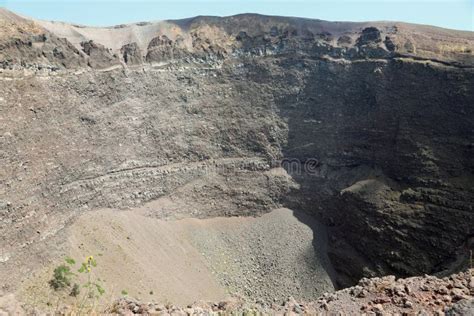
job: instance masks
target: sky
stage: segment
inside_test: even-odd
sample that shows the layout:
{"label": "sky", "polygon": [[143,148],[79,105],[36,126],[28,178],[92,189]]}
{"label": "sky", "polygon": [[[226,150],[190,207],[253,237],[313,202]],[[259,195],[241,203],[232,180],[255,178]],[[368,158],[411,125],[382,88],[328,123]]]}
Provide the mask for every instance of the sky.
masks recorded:
{"label": "sky", "polygon": [[193,0],[141,0],[137,1],[127,0],[28,0],[0,0],[0,6],[26,16],[47,20],[54,20],[94,26],[106,26],[144,21],[150,21],[185,18],[200,15],[209,15],[226,16],[241,13],[256,13],[272,15],[293,16],[312,18],[334,21],[401,21],[422,24],[434,25],[447,28],[474,31],[474,0],[340,0]]}

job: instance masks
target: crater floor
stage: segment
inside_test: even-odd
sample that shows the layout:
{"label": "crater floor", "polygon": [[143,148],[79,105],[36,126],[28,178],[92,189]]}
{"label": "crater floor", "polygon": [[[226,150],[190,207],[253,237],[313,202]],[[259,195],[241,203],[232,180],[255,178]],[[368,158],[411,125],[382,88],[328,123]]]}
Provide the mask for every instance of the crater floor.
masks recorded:
{"label": "crater floor", "polygon": [[[277,209],[260,217],[218,217],[207,219],[191,218],[169,221],[146,217],[142,213],[143,208],[124,211],[105,209],[83,214],[67,231],[68,247],[65,251],[79,262],[91,254],[97,258],[98,265],[95,275],[102,280],[107,294],[104,299],[119,297],[124,290],[132,297],[147,301],[167,302],[183,306],[199,301],[219,301],[243,295],[247,300],[267,304],[282,302],[290,296],[303,300],[314,300],[325,292],[334,290],[330,277],[331,269],[324,251],[326,240],[324,227],[310,217],[285,209]],[[48,281],[52,274],[53,265],[43,270],[21,290],[25,299],[31,303],[41,301],[48,303]]]}

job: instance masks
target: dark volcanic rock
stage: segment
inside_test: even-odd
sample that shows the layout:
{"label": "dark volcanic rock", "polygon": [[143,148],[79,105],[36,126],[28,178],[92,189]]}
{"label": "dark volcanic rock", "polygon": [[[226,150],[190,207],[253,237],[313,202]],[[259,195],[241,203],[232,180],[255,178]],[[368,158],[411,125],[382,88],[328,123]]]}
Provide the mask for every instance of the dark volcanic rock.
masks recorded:
{"label": "dark volcanic rock", "polygon": [[122,46],[121,51],[123,59],[125,63],[130,65],[139,64],[143,63],[143,59],[141,51],[136,42],[128,44]]}
{"label": "dark volcanic rock", "polygon": [[[468,183],[472,183],[473,158],[472,140],[469,132],[474,126],[471,118],[474,113],[471,106],[474,97],[472,89],[463,95],[446,93],[474,81],[473,72],[456,69],[447,70],[454,81],[446,81],[444,76],[422,64],[394,62],[387,63],[360,64],[349,67],[322,63],[315,67],[305,91],[299,94],[298,110],[293,109],[287,99],[282,101],[289,123],[289,139],[287,156],[296,158],[317,157],[320,167],[315,175],[302,175],[300,180],[308,190],[296,200],[302,201],[311,195],[313,201],[301,206],[319,214],[334,226],[330,253],[341,276],[355,275],[353,281],[364,275],[369,276],[391,273],[406,275],[434,272],[449,264],[458,255],[467,256],[468,252],[463,245],[472,232],[474,193],[471,186],[459,183],[460,176]],[[417,91],[426,91],[421,98]],[[355,256],[354,249],[363,256]],[[300,124],[305,120],[315,123]]]}
{"label": "dark volcanic rock", "polygon": [[164,36],[154,38],[149,44],[147,53],[146,58],[147,62],[155,62],[166,61],[174,57],[173,50],[173,42],[166,35],[162,35]]}
{"label": "dark volcanic rock", "polygon": [[338,38],[338,45],[343,46],[349,45],[352,44],[352,40],[351,37],[350,37],[346,35],[343,35]]}
{"label": "dark volcanic rock", "polygon": [[93,68],[106,68],[111,66],[120,64],[119,60],[116,55],[113,55],[106,47],[91,40],[91,41],[82,42],[81,45],[84,52],[89,56],[88,61],[88,65]]}
{"label": "dark volcanic rock", "polygon": [[174,41],[170,39],[165,35],[163,35],[152,39],[148,45],[146,57],[146,62],[164,62],[173,60],[177,60],[186,58],[190,58],[192,54],[186,50],[183,44],[183,40],[181,37],[177,37]]}
{"label": "dark volcanic rock", "polygon": [[366,45],[374,43],[378,43],[381,42],[381,34],[379,30],[375,27],[369,27],[364,29],[363,29],[360,36],[357,40],[357,45],[359,46]]}
{"label": "dark volcanic rock", "polygon": [[53,35],[47,33],[23,38],[10,39],[0,43],[0,62],[1,68],[10,69],[22,67],[39,70],[50,70],[54,71],[63,68],[71,68],[84,67],[86,63],[85,59],[78,50],[65,39],[60,39]]}
{"label": "dark volcanic rock", "polygon": [[390,51],[394,51],[396,47],[392,40],[389,36],[386,36],[385,39],[384,44],[385,42],[386,48]]}

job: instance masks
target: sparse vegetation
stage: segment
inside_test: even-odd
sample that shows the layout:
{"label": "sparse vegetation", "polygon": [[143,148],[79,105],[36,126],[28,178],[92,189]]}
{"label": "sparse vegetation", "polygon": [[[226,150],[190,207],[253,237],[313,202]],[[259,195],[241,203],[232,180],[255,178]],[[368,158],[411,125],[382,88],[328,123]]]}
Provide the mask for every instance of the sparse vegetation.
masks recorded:
{"label": "sparse vegetation", "polygon": [[56,291],[62,290],[70,286],[71,284],[71,279],[74,275],[71,271],[69,266],[64,265],[66,264],[61,264],[61,265],[55,268],[53,274],[53,278],[49,281],[49,285]]}
{"label": "sparse vegetation", "polygon": [[[93,272],[94,268],[97,267],[97,263],[93,256],[89,256],[81,264],[77,271],[79,274],[74,273],[73,271],[76,261],[71,258],[66,258],[64,263],[54,269],[52,278],[49,282],[49,286],[54,290],[54,292],[58,297],[58,305],[63,300],[65,301],[67,296],[75,298],[77,300],[74,306],[78,309],[77,313],[81,314],[84,309],[89,310],[95,306],[98,299],[106,292],[99,278],[97,278]],[[87,281],[80,283],[84,278],[81,274],[86,276]],[[81,288],[86,289],[81,297]]]}

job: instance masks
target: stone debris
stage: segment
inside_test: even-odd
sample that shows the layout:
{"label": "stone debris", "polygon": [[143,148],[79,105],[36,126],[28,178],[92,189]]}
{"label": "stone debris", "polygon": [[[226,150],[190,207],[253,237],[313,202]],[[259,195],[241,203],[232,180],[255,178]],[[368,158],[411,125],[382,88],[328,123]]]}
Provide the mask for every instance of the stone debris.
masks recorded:
{"label": "stone debris", "polygon": [[[474,289],[471,284],[474,277],[474,268],[466,271],[443,278],[432,276],[415,277],[400,279],[390,276],[360,280],[358,285],[331,293],[326,293],[314,302],[299,302],[290,297],[282,303],[265,304],[249,303],[241,298],[215,303],[194,303],[185,308],[176,306],[151,303],[144,304],[130,298],[122,298],[116,301],[107,311],[123,315],[141,314],[148,315],[233,315],[264,314],[281,315],[304,314],[308,315],[319,314],[332,314],[392,315],[474,315]],[[362,297],[359,293],[366,293]]]}

